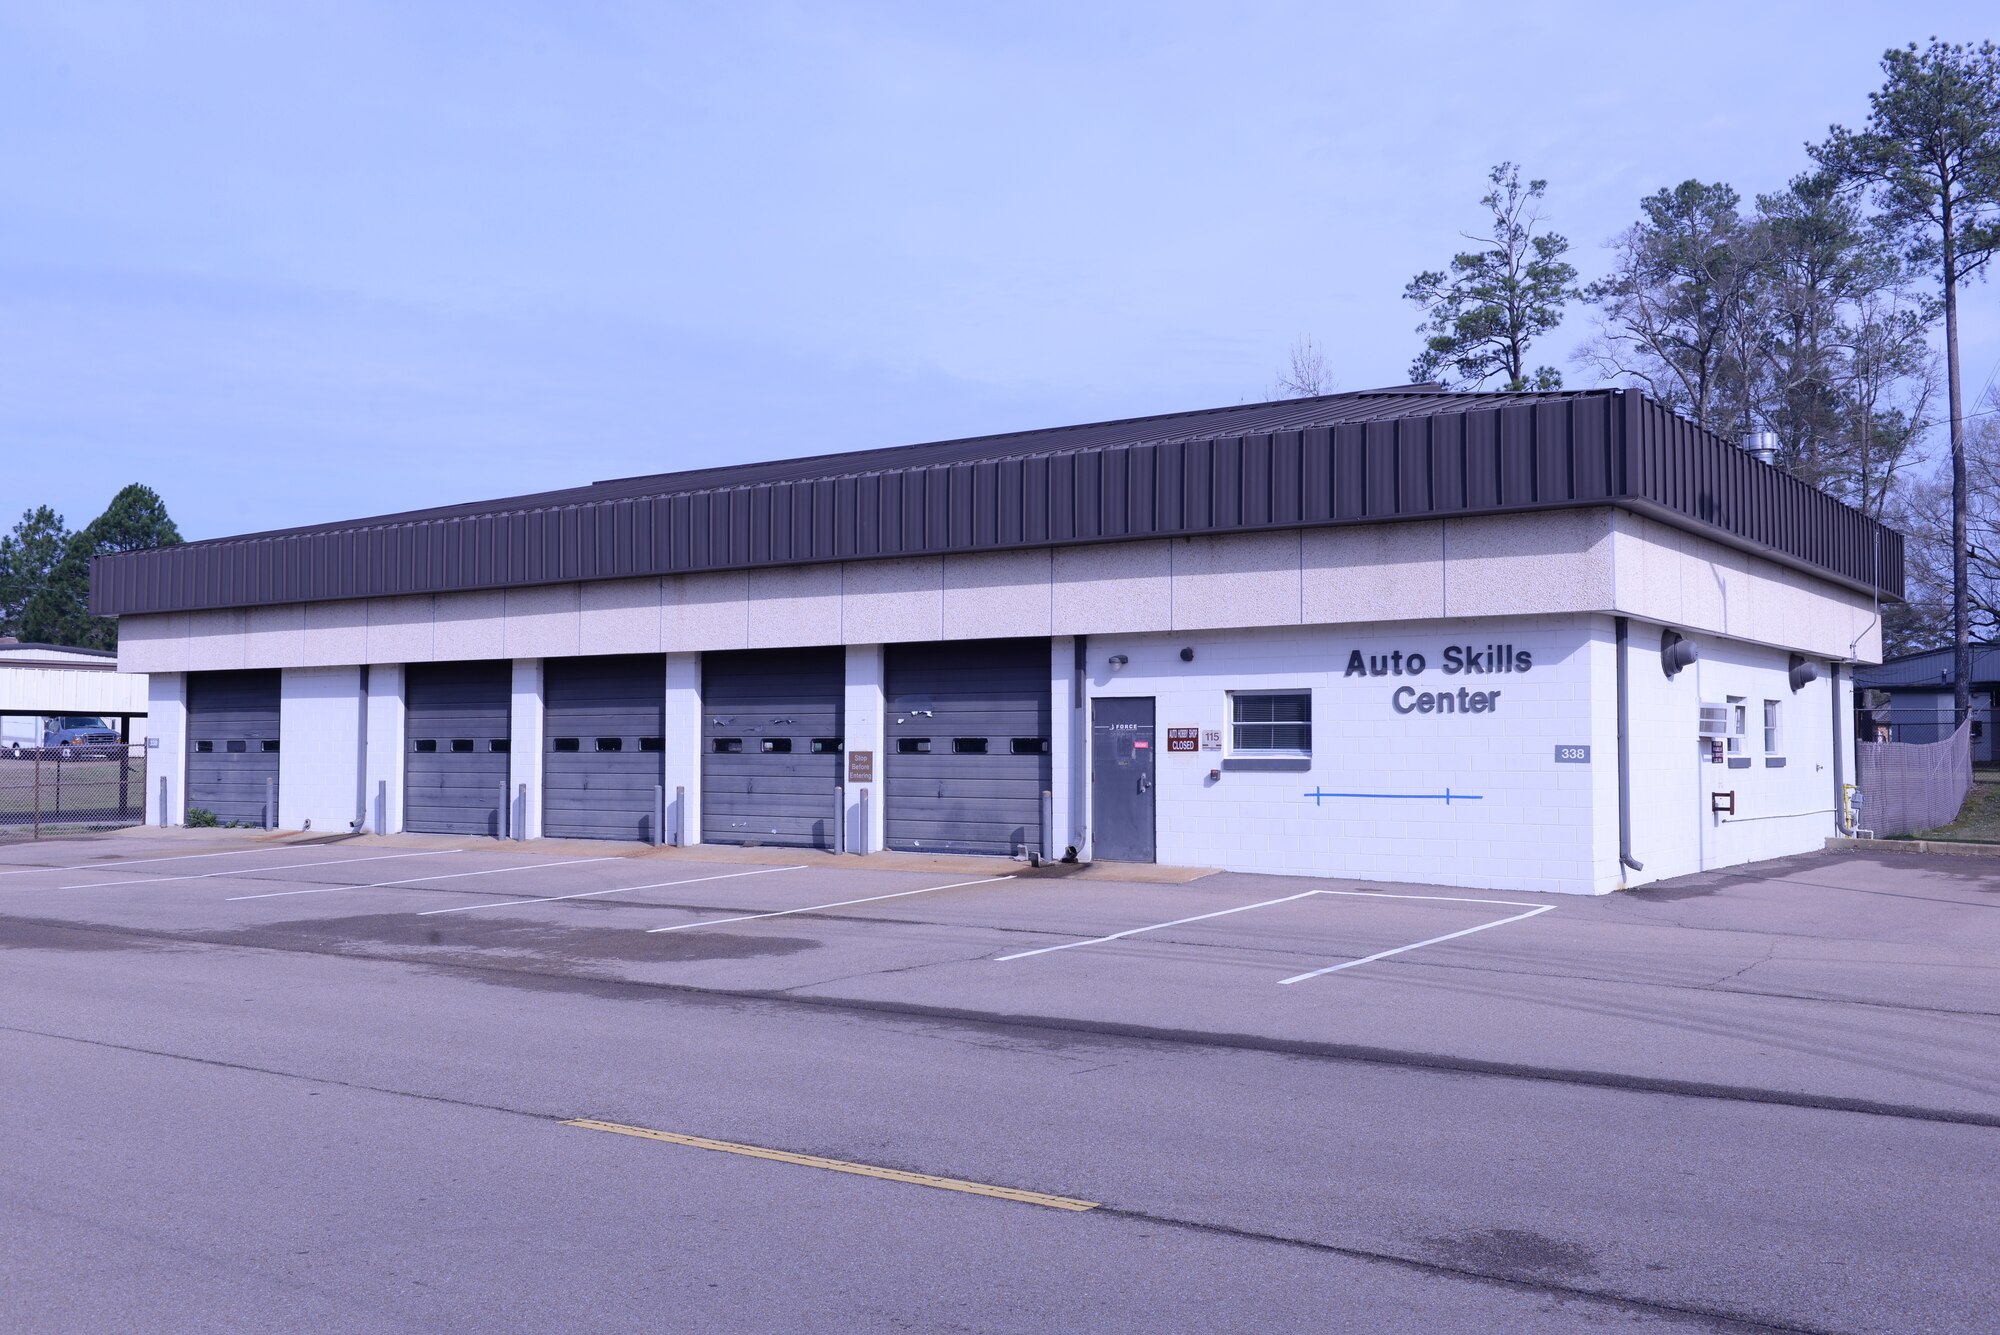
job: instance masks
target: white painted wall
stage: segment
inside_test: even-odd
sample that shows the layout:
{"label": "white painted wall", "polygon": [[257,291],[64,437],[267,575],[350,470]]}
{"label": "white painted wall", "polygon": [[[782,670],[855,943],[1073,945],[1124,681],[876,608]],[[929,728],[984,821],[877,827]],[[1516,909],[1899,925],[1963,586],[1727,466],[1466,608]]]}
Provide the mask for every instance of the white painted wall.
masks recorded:
{"label": "white painted wall", "polygon": [[[700,654],[679,653],[666,655],[665,682],[664,782],[668,806],[667,821],[669,831],[677,830],[684,846],[701,843],[701,756],[702,668]],[[679,807],[675,808],[677,788],[679,792]]]}
{"label": "white painted wall", "polygon": [[406,675],[402,665],[387,664],[370,667],[367,686],[365,779],[363,789],[367,829],[382,833],[398,833],[404,829],[405,779],[407,763],[407,705],[405,693]]}
{"label": "white painted wall", "polygon": [[359,666],[318,668],[286,668],[281,675],[280,756],[278,828],[292,830],[310,828],[317,832],[346,833],[353,829],[360,810],[362,737],[360,670]]}
{"label": "white painted wall", "polygon": [[[510,730],[510,812],[508,831],[515,838],[537,838],[541,836],[543,791],[542,778],[545,746],[544,721],[543,666],[540,658],[516,659],[512,666]],[[526,785],[525,801],[520,797],[522,785]]]}
{"label": "white painted wall", "polygon": [[[147,680],[148,737],[159,743],[147,749],[149,824],[184,825],[186,808],[185,787],[187,732],[186,679],[182,673],[152,674]],[[164,820],[160,804],[160,779],[166,779],[167,793]]]}
{"label": "white painted wall", "polygon": [[[884,647],[878,643],[847,646],[843,708],[844,750],[849,755],[857,751],[873,752],[873,781],[845,784],[846,822],[846,847],[851,851],[874,851],[884,847],[882,780],[885,765],[886,661]],[[846,754],[842,766],[843,781],[848,774]],[[864,792],[866,817],[862,816]]]}
{"label": "white painted wall", "polygon": [[[1596,628],[1588,618],[1545,617],[1432,624],[1091,637],[1088,648],[1089,696],[1154,696],[1158,729],[1157,837],[1159,862],[1246,870],[1522,890],[1600,891],[1593,818],[1596,771],[1616,758],[1596,748],[1588,765],[1556,764],[1557,745],[1601,745],[1591,717]],[[1305,772],[1251,772],[1230,768],[1229,690],[1308,689],[1313,693],[1314,753]],[[1527,671],[1446,674],[1445,647],[1510,643],[1534,660]],[[1396,700],[1414,708],[1421,694],[1463,689],[1500,694],[1488,713],[1398,713]],[[1359,651],[1366,666],[1395,652],[1423,654],[1426,666],[1418,675],[1346,676],[1349,654]],[[1165,730],[1178,725],[1222,731],[1224,752],[1168,753]],[[1108,660],[1121,653],[1130,664],[1114,672]],[[1195,649],[1192,663],[1178,658],[1183,646]],[[1425,796],[1319,796],[1313,793]]]}
{"label": "white painted wall", "polygon": [[[1660,665],[1660,625],[1631,622],[1634,851],[1645,870],[1628,874],[1634,884],[1817,849],[1836,831],[1833,688],[1828,661],[1816,660],[1820,678],[1794,693],[1789,684],[1789,652],[1711,636],[1691,636],[1701,652],[1698,661],[1668,681]],[[1746,704],[1748,730],[1741,753],[1716,764],[1698,735],[1700,703],[1725,704],[1739,696]],[[1778,753],[1766,754],[1762,737],[1762,710],[1765,700],[1778,701],[1781,723]],[[1840,736],[1842,767],[1852,775],[1851,686],[1843,694]],[[1735,814],[1713,814],[1711,798],[1717,793],[1734,793]]]}

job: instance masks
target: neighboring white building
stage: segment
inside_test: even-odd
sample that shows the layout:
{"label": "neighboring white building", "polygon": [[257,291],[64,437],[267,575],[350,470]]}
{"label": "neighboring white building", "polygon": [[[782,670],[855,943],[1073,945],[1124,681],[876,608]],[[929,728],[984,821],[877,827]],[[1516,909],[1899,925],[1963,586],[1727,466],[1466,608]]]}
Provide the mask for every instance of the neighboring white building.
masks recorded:
{"label": "neighboring white building", "polygon": [[284,828],[374,828],[1041,853],[1381,880],[1588,893],[1819,847],[1838,828],[1839,786],[1852,760],[1850,664],[1879,660],[1879,600],[1901,594],[1900,538],[1630,391],[1461,396],[1415,387],[660,477],[105,558],[94,568],[93,609],[121,616],[121,666],[150,674],[158,770],[173,784],[169,819],[196,805],[249,820],[270,790]]}
{"label": "neighboring white building", "polygon": [[149,691],[145,675],[119,671],[116,652],[24,642],[0,636],[0,751],[15,755],[35,748],[60,719],[100,718],[133,742],[144,738]]}

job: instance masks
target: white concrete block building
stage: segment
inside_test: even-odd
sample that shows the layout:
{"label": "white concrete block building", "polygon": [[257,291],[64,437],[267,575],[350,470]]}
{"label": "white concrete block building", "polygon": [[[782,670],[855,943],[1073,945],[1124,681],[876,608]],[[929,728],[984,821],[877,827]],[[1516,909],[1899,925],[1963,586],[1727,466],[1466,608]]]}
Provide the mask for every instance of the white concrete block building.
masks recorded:
{"label": "white concrete block building", "polygon": [[1851,664],[1879,662],[1880,602],[1902,593],[1900,537],[1630,391],[1470,395],[1413,387],[663,476],[110,557],[94,567],[93,609],[121,618],[120,667],[148,674],[169,823],[198,808],[278,826],[1015,853],[1585,894],[1817,847],[1837,830],[1840,782],[1851,767]]}

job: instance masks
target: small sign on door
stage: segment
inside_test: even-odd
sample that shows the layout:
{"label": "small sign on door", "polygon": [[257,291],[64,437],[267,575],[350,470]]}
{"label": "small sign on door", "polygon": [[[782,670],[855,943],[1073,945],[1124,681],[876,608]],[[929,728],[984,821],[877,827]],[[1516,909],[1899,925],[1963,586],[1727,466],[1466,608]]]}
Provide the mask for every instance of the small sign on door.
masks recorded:
{"label": "small sign on door", "polygon": [[1199,729],[1192,727],[1168,727],[1167,732],[1167,749],[1170,753],[1193,752],[1199,750]]}
{"label": "small sign on door", "polygon": [[873,783],[873,750],[856,750],[848,752],[848,783]]}

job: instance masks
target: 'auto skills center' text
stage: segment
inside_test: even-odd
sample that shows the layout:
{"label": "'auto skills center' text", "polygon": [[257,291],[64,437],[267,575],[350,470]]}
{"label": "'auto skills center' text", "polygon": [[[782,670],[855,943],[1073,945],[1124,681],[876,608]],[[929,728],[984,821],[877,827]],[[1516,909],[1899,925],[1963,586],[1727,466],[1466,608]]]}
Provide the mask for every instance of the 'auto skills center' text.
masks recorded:
{"label": "'auto skills center' text", "polygon": [[[1497,712],[1501,691],[1463,688],[1424,692],[1413,686],[1400,686],[1391,694],[1390,704],[1397,714],[1474,714]],[[1446,647],[1440,656],[1440,670],[1445,676],[1523,673],[1533,668],[1532,653],[1509,644],[1479,646],[1454,644]],[[1421,676],[1431,664],[1423,653],[1394,650],[1386,654],[1364,656],[1361,650],[1352,650],[1343,677]]]}

